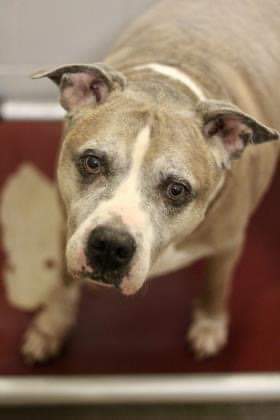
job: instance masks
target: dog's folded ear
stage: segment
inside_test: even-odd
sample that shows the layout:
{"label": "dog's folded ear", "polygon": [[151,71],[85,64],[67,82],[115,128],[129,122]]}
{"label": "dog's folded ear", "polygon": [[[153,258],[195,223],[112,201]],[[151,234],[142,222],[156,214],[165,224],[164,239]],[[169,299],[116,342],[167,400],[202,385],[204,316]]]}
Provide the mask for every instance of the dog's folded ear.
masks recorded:
{"label": "dog's folded ear", "polygon": [[213,148],[214,154],[219,165],[223,167],[229,167],[231,159],[239,158],[245,148],[249,144],[258,144],[269,141],[280,139],[280,132],[266,126],[240,110],[239,108],[232,104],[219,101],[210,100],[200,101],[197,107],[197,111],[201,118],[202,122],[202,129],[203,133]]}
{"label": "dog's folded ear", "polygon": [[47,77],[53,81],[60,88],[60,103],[67,111],[71,111],[83,105],[90,104],[96,104],[103,103],[111,92],[115,89],[124,89],[126,84],[126,80],[122,73],[116,71],[107,65],[102,63],[98,63],[96,64],[73,64],[60,66],[49,70],[42,70],[35,72],[30,76],[35,79]]}

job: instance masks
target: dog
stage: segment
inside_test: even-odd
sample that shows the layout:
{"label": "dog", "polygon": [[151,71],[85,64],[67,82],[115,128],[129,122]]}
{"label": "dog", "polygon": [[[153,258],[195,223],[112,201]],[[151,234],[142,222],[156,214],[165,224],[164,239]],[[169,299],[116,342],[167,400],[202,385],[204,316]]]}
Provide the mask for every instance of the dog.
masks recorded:
{"label": "dog", "polygon": [[104,63],[64,65],[36,72],[33,79],[47,77],[59,87],[61,104],[67,112],[57,170],[58,186],[67,219],[65,234],[65,272],[26,332],[22,353],[29,363],[45,361],[58,353],[75,321],[79,299],[79,287],[84,280],[106,287],[117,287],[124,295],[134,295],[148,278],[173,271],[204,257],[206,261],[204,289],[194,308],[193,319],[187,337],[194,352],[199,357],[213,356],[226,344],[229,320],[227,303],[233,272],[242,252],[248,221],[268,188],[279,159],[279,110],[280,96],[276,88],[279,84],[280,52],[279,1],[237,0],[232,3],[216,0],[214,8],[211,0],[164,0],[154,6],[134,23],[120,38]]}

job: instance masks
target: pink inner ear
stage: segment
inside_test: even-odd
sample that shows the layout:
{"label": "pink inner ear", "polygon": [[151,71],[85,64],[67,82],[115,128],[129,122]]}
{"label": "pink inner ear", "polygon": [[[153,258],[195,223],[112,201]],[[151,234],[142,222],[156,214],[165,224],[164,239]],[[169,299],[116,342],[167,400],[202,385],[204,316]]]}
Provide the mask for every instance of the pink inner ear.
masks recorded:
{"label": "pink inner ear", "polygon": [[72,110],[76,108],[86,104],[103,102],[108,93],[108,88],[104,81],[97,78],[95,74],[84,72],[78,73],[69,73],[64,75],[61,84],[61,103],[64,108],[68,110]]}
{"label": "pink inner ear", "polygon": [[211,137],[214,135],[218,135],[222,140],[225,148],[228,153],[233,156],[235,155],[239,155],[244,148],[246,144],[246,137],[250,137],[252,133],[249,127],[242,123],[238,118],[228,117],[223,116],[211,121],[206,124],[205,128],[205,132],[206,136]]}
{"label": "pink inner ear", "polygon": [[227,119],[224,130],[223,131],[223,136],[224,144],[227,150],[230,154],[233,154],[241,152],[244,148],[245,145],[243,139],[239,136],[245,131],[246,127],[246,126],[236,119]]}

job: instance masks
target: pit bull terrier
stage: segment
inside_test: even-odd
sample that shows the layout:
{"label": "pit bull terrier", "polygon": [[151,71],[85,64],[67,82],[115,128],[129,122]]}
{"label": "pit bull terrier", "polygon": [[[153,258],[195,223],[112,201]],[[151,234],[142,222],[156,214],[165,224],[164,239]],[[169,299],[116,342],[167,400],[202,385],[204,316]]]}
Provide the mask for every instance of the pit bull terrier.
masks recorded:
{"label": "pit bull terrier", "polygon": [[41,362],[57,354],[76,318],[80,284],[85,279],[105,287],[116,287],[125,295],[135,294],[148,278],[173,271],[201,258],[206,258],[205,287],[194,309],[193,318],[187,337],[196,355],[202,358],[216,354],[226,343],[228,327],[227,301],[233,272],[241,253],[249,219],[268,188],[279,157],[279,110],[280,96],[277,89],[280,79],[280,5],[278,0],[238,0],[231,2],[205,0],[166,0],[159,3],[136,21],[121,37],[104,63],[64,65],[34,74],[34,78],[48,77],[59,87],[61,104],[67,112],[57,171],[59,189],[67,217],[66,242],[66,261],[67,273],[53,291],[27,332],[23,346],[24,358],[30,362]]}

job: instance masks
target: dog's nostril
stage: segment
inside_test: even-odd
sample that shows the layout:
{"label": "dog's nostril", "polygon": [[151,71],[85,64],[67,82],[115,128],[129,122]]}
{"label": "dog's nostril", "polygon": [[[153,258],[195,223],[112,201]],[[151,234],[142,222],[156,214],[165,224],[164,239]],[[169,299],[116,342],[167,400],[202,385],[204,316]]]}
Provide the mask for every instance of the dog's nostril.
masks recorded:
{"label": "dog's nostril", "polygon": [[102,239],[98,240],[97,240],[90,244],[90,245],[92,249],[97,251],[101,253],[105,251],[106,251],[107,245],[105,240],[100,240]]}
{"label": "dog's nostril", "polygon": [[122,246],[118,246],[120,247],[117,247],[115,252],[117,257],[121,260],[124,260],[130,256],[130,249],[128,247]]}

